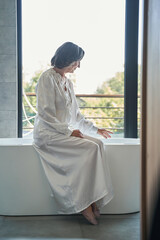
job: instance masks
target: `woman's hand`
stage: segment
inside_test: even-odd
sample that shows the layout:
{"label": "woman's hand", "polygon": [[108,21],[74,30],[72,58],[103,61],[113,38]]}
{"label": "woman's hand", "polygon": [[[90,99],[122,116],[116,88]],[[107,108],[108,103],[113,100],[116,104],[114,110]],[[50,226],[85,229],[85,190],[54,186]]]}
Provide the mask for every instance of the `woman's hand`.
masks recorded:
{"label": "woman's hand", "polygon": [[105,138],[111,138],[110,134],[114,134],[112,133],[114,132],[108,131],[105,129],[98,129],[97,133],[100,135],[101,135]]}
{"label": "woman's hand", "polygon": [[84,138],[83,134],[78,130],[73,130],[72,134],[70,135],[73,136],[83,138]]}

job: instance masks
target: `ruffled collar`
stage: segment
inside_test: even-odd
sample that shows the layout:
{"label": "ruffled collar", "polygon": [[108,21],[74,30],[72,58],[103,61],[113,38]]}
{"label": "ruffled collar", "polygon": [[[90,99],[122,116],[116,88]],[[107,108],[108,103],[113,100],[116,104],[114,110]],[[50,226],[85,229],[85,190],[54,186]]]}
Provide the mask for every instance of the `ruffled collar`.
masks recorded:
{"label": "ruffled collar", "polygon": [[63,88],[64,86],[65,85],[69,90],[70,88],[69,79],[67,77],[63,77],[57,72],[52,68],[53,72],[53,73],[58,84],[59,85],[60,84]]}
{"label": "ruffled collar", "polygon": [[61,74],[57,72],[53,69],[55,68],[51,68],[54,74],[55,75],[56,75],[59,80],[64,81],[69,80],[65,77],[63,77],[60,75]]}
{"label": "ruffled collar", "polygon": [[[66,104],[68,107],[71,106],[72,102],[72,99],[71,94],[69,81],[67,77],[63,77],[52,68],[51,68],[53,72],[55,79],[55,80],[57,84],[60,88],[59,89],[61,93],[65,99],[66,100]],[[65,85],[68,90],[66,93],[65,89]]]}

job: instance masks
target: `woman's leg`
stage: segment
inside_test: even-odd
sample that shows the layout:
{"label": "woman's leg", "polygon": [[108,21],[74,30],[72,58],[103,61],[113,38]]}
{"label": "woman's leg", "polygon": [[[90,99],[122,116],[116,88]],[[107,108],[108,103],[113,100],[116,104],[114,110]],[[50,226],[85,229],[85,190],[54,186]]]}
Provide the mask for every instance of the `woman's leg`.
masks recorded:
{"label": "woman's leg", "polygon": [[40,154],[42,165],[53,192],[57,213],[67,213],[69,214],[83,212],[81,211],[87,210],[83,213],[90,213],[91,217],[93,217],[92,212],[90,212],[91,208],[87,209],[94,201],[99,208],[109,201],[110,195],[107,185],[109,181],[106,177],[105,165],[104,160],[102,156],[101,146],[101,142],[97,140],[88,139],[84,138],[70,137],[64,136],[61,134],[55,134],[54,138],[46,139],[45,144],[40,148],[36,147],[37,152]]}
{"label": "woman's leg", "polygon": [[[84,139],[85,138],[96,143],[99,147],[101,154],[102,160],[104,164],[104,166],[106,178],[107,189],[109,190],[110,199],[114,198],[113,197],[113,189],[111,181],[109,165],[107,160],[107,156],[105,154],[105,150],[104,143],[99,139],[86,135],[84,135]],[[105,205],[103,204],[99,204],[100,202],[99,200],[94,203],[90,205],[92,205],[92,208],[96,217],[99,217],[100,216],[100,212],[99,209]],[[109,202],[108,200],[107,202]],[[98,212],[97,210],[98,208]]]}
{"label": "woman's leg", "polygon": [[95,202],[91,204],[92,210],[95,216],[95,217],[99,218],[100,216],[100,211],[97,206]]}
{"label": "woman's leg", "polygon": [[91,205],[85,209],[81,212],[84,217],[91,223],[94,225],[97,225],[98,223],[92,210],[92,206]]}

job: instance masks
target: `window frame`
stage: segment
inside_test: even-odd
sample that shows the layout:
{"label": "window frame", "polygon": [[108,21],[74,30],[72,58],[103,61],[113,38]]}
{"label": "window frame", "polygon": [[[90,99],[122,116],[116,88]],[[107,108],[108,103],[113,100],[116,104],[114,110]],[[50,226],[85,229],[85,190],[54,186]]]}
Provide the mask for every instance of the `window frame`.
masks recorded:
{"label": "window frame", "polygon": [[[138,71],[138,33],[139,11],[139,0],[126,0],[125,23],[125,57],[124,80],[124,138],[137,138],[137,101]],[[18,111],[17,132],[18,138],[22,138],[22,112],[23,114],[22,105],[22,0],[17,0],[17,71],[18,85],[17,83],[18,89]]]}
{"label": "window frame", "polygon": [[22,93],[22,2],[21,0],[17,0],[17,80],[18,84],[17,82],[18,104],[18,108],[17,125],[17,134],[18,138],[22,138],[22,118],[22,112],[23,114],[22,105],[22,100],[23,102]]}
{"label": "window frame", "polygon": [[127,138],[137,138],[137,111],[138,83],[138,36],[139,14],[139,0],[126,0],[125,26],[125,59],[124,80],[124,137]]}

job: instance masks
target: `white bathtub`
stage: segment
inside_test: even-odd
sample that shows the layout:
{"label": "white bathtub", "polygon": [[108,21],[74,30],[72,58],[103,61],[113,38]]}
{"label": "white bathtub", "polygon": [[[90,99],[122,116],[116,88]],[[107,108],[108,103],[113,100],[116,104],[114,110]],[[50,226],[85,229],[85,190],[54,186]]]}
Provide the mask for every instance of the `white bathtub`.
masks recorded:
{"label": "white bathtub", "polygon": [[[55,214],[54,198],[52,197],[52,193],[43,171],[41,163],[35,150],[32,145],[32,139],[0,139],[0,215],[51,215]],[[140,209],[140,144],[139,139],[110,139],[108,140],[104,140],[105,145],[106,157],[109,161],[109,163],[114,191],[114,197],[107,206],[100,210],[102,214],[118,214],[138,212]]]}

